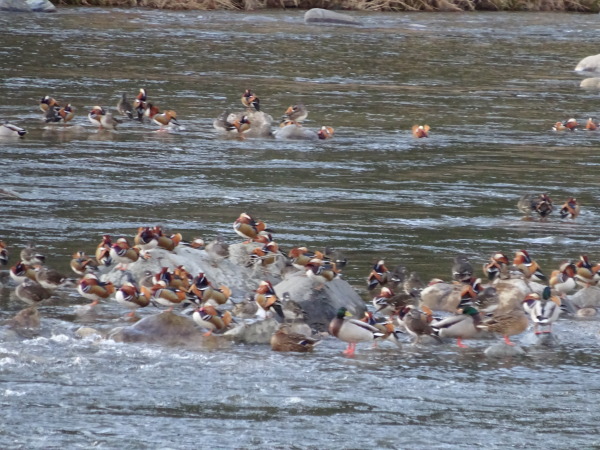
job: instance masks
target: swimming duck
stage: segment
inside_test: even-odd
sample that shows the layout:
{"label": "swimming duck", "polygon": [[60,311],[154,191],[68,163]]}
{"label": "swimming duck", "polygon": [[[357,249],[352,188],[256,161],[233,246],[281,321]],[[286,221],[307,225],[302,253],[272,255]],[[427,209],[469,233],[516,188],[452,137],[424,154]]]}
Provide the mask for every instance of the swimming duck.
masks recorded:
{"label": "swimming duck", "polygon": [[250,241],[256,237],[261,231],[269,231],[265,223],[261,221],[257,221],[247,213],[243,213],[233,222],[233,229],[238,235],[247,239]]}
{"label": "swimming duck", "polygon": [[135,317],[135,310],[146,307],[150,304],[150,298],[140,291],[140,289],[134,284],[130,282],[125,282],[115,293],[115,300],[121,305],[132,310],[128,315],[131,317]]}
{"label": "swimming duck", "polygon": [[559,269],[552,272],[549,281],[549,285],[558,292],[567,294],[572,293],[577,289],[578,285],[576,280],[577,268],[574,263],[568,262],[561,265]]}
{"label": "swimming duck", "polygon": [[8,263],[8,259],[9,255],[8,251],[7,246],[4,242],[5,241],[0,240],[0,265],[7,265]]}
{"label": "swimming duck", "polygon": [[424,306],[420,309],[412,305],[407,305],[398,311],[397,320],[398,324],[406,329],[409,334],[415,338],[414,344],[419,343],[421,336],[426,335],[432,336],[441,342],[441,339],[435,334],[431,324],[433,321],[433,312],[428,307]]}
{"label": "swimming duck", "polygon": [[250,110],[260,111],[260,100],[250,89],[246,89],[241,98],[241,101],[244,106]]}
{"label": "swimming duck", "polygon": [[489,281],[493,281],[497,279],[506,279],[510,278],[509,267],[509,261],[507,256],[502,253],[498,252],[490,257],[490,262],[483,265],[483,271]]}
{"label": "swimming duck", "polygon": [[26,303],[31,304],[35,304],[47,299],[51,297],[52,292],[41,285],[35,281],[27,279],[16,287],[15,294],[18,298]]}
{"label": "swimming duck", "polygon": [[53,122],[57,122],[61,120],[57,113],[60,108],[59,103],[53,98],[47,95],[40,100],[39,108],[44,114],[44,121],[47,123]]}
{"label": "swimming duck", "polygon": [[115,288],[112,282],[106,282],[100,281],[98,277],[94,274],[87,274],[79,280],[77,288],[78,292],[85,298],[92,300],[94,306],[96,304],[101,300],[107,298],[115,292]]}
{"label": "swimming duck", "polygon": [[175,111],[171,110],[167,110],[162,113],[158,113],[153,116],[152,119],[154,123],[160,126],[159,131],[165,131],[169,126],[174,125],[179,126],[179,122],[177,120],[177,115]]}
{"label": "swimming duck", "polygon": [[272,311],[281,319],[285,319],[282,302],[278,297],[271,282],[263,280],[256,289],[252,297],[258,306],[258,313],[267,317]]}
{"label": "swimming duck", "polygon": [[22,261],[20,261],[9,268],[9,274],[11,278],[17,283],[21,283],[27,279],[37,282],[35,270],[32,266],[27,264]]}
{"label": "swimming duck", "polygon": [[223,332],[228,328],[233,321],[233,318],[229,310],[223,313],[218,312],[212,305],[205,305],[198,308],[196,308],[192,315],[193,320],[201,327],[208,330],[204,335],[209,336],[214,332]]}
{"label": "swimming duck", "polygon": [[519,334],[525,331],[529,327],[529,322],[527,316],[522,308],[516,308],[512,310],[498,314],[494,314],[491,318],[485,319],[482,323],[477,325],[478,329],[486,330],[490,332],[498,333],[503,335],[504,341],[507,345],[514,346],[515,344],[510,341],[510,336]]}
{"label": "swimming duck", "polygon": [[478,326],[482,321],[481,314],[475,307],[471,306],[467,302],[466,306],[462,307],[458,310],[460,313],[456,315],[448,317],[442,320],[431,323],[431,327],[434,334],[441,338],[444,337],[457,338],[457,346],[463,348],[467,347],[461,340],[466,339],[473,338],[479,333]]}
{"label": "swimming duck", "polygon": [[126,93],[122,93],[122,95],[120,99],[117,104],[117,110],[120,114],[129,118],[129,119],[133,119],[133,112],[134,108],[127,98],[127,97]]}
{"label": "swimming duck", "polygon": [[98,271],[98,262],[93,258],[87,255],[86,255],[84,251],[78,251],[73,254],[70,262],[70,266],[73,271],[78,275],[83,276],[88,273],[92,273]]}
{"label": "swimming duck", "polygon": [[96,126],[100,129],[102,129],[102,123],[101,119],[103,114],[105,113],[104,109],[100,106],[94,106],[90,111],[88,114],[88,118],[91,123]]}
{"label": "swimming duck", "polygon": [[585,129],[589,131],[594,131],[598,129],[599,123],[592,118],[588,118],[587,122],[586,123]]}
{"label": "swimming duck", "polygon": [[429,137],[429,133],[430,127],[429,125],[413,125],[412,128],[412,135],[416,138],[425,138]]}
{"label": "swimming duck", "polygon": [[333,127],[323,126],[317,131],[309,129],[295,123],[289,123],[275,132],[275,139],[298,140],[324,140],[333,137],[334,131]]}
{"label": "swimming duck", "polygon": [[74,110],[70,103],[65,106],[66,107],[61,107],[56,113],[59,118],[59,121],[62,121],[65,127],[67,123],[73,119],[75,115]]}
{"label": "swimming duck", "polygon": [[24,137],[27,132],[26,130],[10,123],[5,123],[0,126],[0,137]]}
{"label": "swimming duck", "polygon": [[282,117],[282,120],[280,126],[281,127],[292,124],[300,125],[308,116],[308,112],[306,108],[303,104],[297,104],[289,106]]}
{"label": "swimming duck", "polygon": [[517,204],[518,209],[529,217],[533,211],[538,214],[544,220],[553,210],[553,205],[552,201],[548,195],[544,193],[541,194],[524,194],[519,200]]}
{"label": "swimming duck", "polygon": [[140,88],[138,93],[135,99],[133,104],[133,108],[136,112],[138,121],[143,122],[144,114],[147,106],[146,102],[147,96],[145,89]]}
{"label": "swimming duck", "polygon": [[148,102],[145,105],[143,116],[143,117],[147,117],[148,119],[152,121],[155,115],[159,114],[160,112],[159,108],[153,104]]}
{"label": "swimming duck", "polygon": [[271,336],[270,343],[273,351],[286,352],[310,352],[322,341],[311,338],[299,333],[293,332],[289,324],[281,324],[278,330]]}
{"label": "swimming duck", "polygon": [[574,131],[579,125],[574,117],[569,119],[563,122],[556,122],[552,129],[555,131]]}
{"label": "swimming duck", "polygon": [[562,206],[561,210],[559,212],[561,218],[569,218],[574,220],[579,215],[580,211],[580,206],[576,198],[570,197]]}
{"label": "swimming duck", "polygon": [[20,258],[23,263],[27,264],[32,266],[38,264],[44,264],[46,259],[44,255],[30,244],[26,248],[22,249],[20,253]]}
{"label": "swimming duck", "polygon": [[454,257],[452,268],[452,278],[457,281],[461,282],[470,280],[473,274],[473,268],[467,257],[464,255],[458,255]]}
{"label": "swimming duck", "polygon": [[[552,332],[552,324],[559,318],[561,311],[561,300],[558,296],[552,295],[550,287],[546,287],[543,292],[541,299],[538,298],[533,304],[530,313],[531,320],[533,321],[535,334],[550,333]],[[544,327],[544,331],[539,331],[539,326]],[[548,327],[546,331],[545,327]]]}
{"label": "swimming duck", "polygon": [[383,337],[384,333],[381,332],[376,328],[364,322],[357,320],[347,318],[352,316],[345,307],[341,307],[337,312],[335,317],[329,322],[329,333],[333,336],[349,344],[343,354],[350,356],[354,355],[357,343],[362,342],[371,342],[377,338]]}
{"label": "swimming duck", "polygon": [[537,262],[531,259],[531,258],[526,250],[517,251],[513,260],[513,264],[527,279],[535,281],[546,281],[546,277],[541,270]]}

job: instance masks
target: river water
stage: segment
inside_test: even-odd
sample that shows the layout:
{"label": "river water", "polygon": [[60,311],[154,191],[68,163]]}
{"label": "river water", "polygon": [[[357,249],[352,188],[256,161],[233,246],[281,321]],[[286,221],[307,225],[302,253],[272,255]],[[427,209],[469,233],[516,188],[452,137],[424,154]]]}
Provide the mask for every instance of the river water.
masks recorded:
{"label": "river water", "polygon": [[[597,186],[599,134],[592,132],[554,133],[552,124],[573,116],[582,122],[598,113],[598,93],[582,90],[573,69],[581,58],[597,53],[598,17],[594,15],[518,13],[418,14],[355,14],[365,23],[362,28],[306,26],[297,10],[245,13],[83,9],[73,8],[50,15],[6,14],[0,17],[0,117],[28,129],[25,139],[0,141],[2,186],[21,198],[0,200],[0,237],[11,246],[11,265],[29,241],[46,251],[49,266],[67,271],[71,253],[82,248],[91,254],[102,234],[133,235],[138,226],[158,224],[189,237],[222,235],[236,242],[231,224],[243,210],[269,223],[281,248],[334,246],[350,259],[343,276],[365,295],[365,279],[374,261],[383,257],[389,265],[404,264],[424,278],[449,278],[452,256],[465,252],[477,267],[496,251],[528,250],[548,273],[565,260],[587,252],[596,261],[600,230]],[[482,353],[489,342],[474,343],[470,349],[383,346],[374,350],[363,344],[353,360],[341,356],[341,342],[327,338],[312,355],[278,355],[265,346],[239,346],[218,350],[179,349],[74,339],[73,331],[81,325],[118,325],[123,312],[112,306],[94,321],[79,318],[71,308],[82,300],[73,292],[43,307],[41,332],[23,338],[1,327],[0,360],[1,448],[597,448],[600,389],[597,321],[561,320],[557,326],[560,347],[549,349],[527,347],[527,357],[510,360],[489,360]],[[290,142],[268,139],[222,139],[211,124],[223,110],[242,109],[238,98],[249,87],[259,95],[262,108],[277,120],[289,105],[302,102],[310,109],[306,127],[334,126],[335,138],[321,142]],[[124,122],[115,133],[95,131],[85,116],[94,104],[113,108],[123,91],[133,98],[141,86],[161,109],[175,109],[184,131],[156,134],[154,125]],[[515,204],[522,193],[544,191],[559,205],[573,195],[583,204],[578,220],[523,221]],[[80,132],[45,127],[37,103],[45,94],[75,105]],[[9,285],[0,291],[1,318],[9,318],[23,307]],[[430,124],[430,139],[413,139],[411,125]]]}

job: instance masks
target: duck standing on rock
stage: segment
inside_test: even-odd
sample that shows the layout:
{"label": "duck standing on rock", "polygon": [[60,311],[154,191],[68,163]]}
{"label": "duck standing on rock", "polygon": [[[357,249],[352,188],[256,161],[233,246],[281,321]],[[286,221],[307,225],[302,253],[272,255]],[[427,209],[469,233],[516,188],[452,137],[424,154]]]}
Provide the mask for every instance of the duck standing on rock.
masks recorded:
{"label": "duck standing on rock", "polygon": [[489,281],[494,281],[500,279],[506,279],[510,278],[509,267],[509,260],[507,256],[502,253],[498,252],[490,257],[490,262],[483,265],[483,271]]}
{"label": "duck standing on rock", "polygon": [[477,328],[491,332],[502,334],[506,344],[510,346],[516,345],[510,341],[510,336],[516,335],[524,332],[529,327],[529,322],[527,316],[522,308],[516,308],[507,312],[496,314],[477,325]]}
{"label": "duck standing on rock", "polygon": [[246,213],[242,213],[233,223],[233,229],[238,235],[247,239],[246,243],[251,241],[257,237],[260,232],[265,231],[269,231],[264,222],[260,221],[256,221],[253,217]]}
{"label": "duck standing on rock", "polygon": [[205,305],[198,308],[196,308],[192,315],[193,320],[201,327],[208,331],[203,335],[209,336],[214,332],[222,332],[228,329],[233,320],[232,314],[228,311],[222,313],[218,312],[212,305]]}
{"label": "duck standing on rock", "polygon": [[265,318],[274,312],[282,321],[285,317],[283,310],[283,304],[276,294],[272,283],[266,280],[262,280],[252,296],[253,299],[258,306],[258,314],[262,315]]}
{"label": "duck standing on rock", "polygon": [[329,325],[329,333],[333,336],[349,344],[343,354],[350,356],[354,356],[357,343],[362,342],[372,342],[374,339],[383,337],[385,334],[380,331],[376,328],[364,322],[348,318],[352,316],[345,307],[341,307],[337,312],[336,316],[332,319]]}
{"label": "duck standing on rock", "polygon": [[541,270],[541,269],[537,262],[532,259],[529,254],[526,250],[520,250],[515,253],[513,261],[513,265],[523,274],[526,279],[533,281],[546,281],[546,277]]}
{"label": "duck standing on rock", "polygon": [[471,304],[471,299],[461,300],[459,305],[458,314],[451,316],[439,321],[431,323],[431,327],[435,336],[441,337],[457,338],[457,346],[461,348],[466,348],[462,341],[464,339],[474,338],[479,332],[478,326],[482,323],[481,313]]}

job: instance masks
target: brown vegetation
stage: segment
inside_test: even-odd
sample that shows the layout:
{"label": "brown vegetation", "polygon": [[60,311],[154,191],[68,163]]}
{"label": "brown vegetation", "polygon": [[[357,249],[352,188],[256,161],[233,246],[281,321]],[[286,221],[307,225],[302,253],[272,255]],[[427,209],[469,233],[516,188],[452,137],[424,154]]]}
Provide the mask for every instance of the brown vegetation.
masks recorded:
{"label": "brown vegetation", "polygon": [[559,11],[600,12],[600,4],[599,0],[54,0],[59,5],[80,6],[123,7],[145,7],[163,9],[194,10],[254,10],[270,8],[296,8],[300,9],[321,8],[340,10],[375,11],[474,11],[478,10],[497,11]]}

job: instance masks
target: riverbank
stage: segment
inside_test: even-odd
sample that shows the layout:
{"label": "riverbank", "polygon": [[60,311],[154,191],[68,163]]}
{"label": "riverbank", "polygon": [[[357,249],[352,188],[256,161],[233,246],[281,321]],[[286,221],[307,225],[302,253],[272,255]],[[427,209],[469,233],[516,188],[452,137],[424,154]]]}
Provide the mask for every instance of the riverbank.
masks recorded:
{"label": "riverbank", "polygon": [[600,12],[600,3],[596,0],[59,0],[52,3],[59,6],[131,7],[144,7],[160,9],[189,10],[248,10],[293,8],[300,9],[320,8],[336,10],[359,11],[398,11],[426,11],[431,12],[440,11],[444,12],[455,11],[542,11],[565,12],[581,12],[596,13]]}

